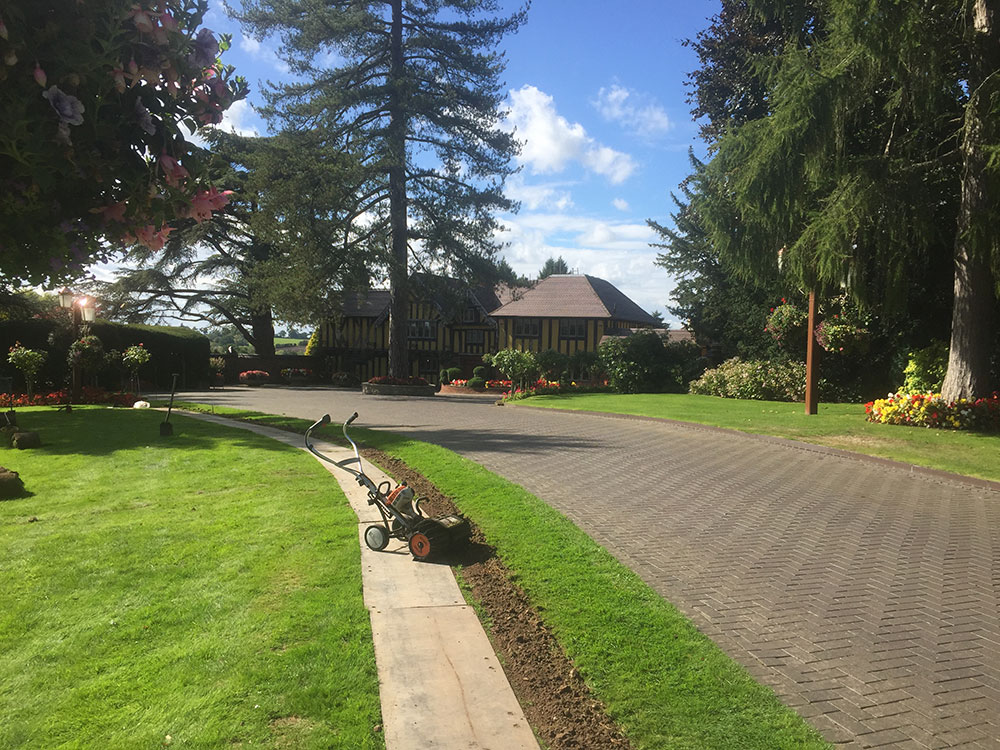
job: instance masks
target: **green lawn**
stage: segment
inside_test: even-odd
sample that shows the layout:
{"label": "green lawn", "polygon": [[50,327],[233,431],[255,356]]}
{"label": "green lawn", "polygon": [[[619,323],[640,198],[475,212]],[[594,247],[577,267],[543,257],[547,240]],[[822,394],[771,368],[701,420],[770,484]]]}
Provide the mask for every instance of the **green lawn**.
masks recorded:
{"label": "green lawn", "polygon": [[[558,512],[522,488],[445,449],[388,433],[359,429],[354,432],[363,442],[399,457],[445,492],[482,530],[531,599],[588,682],[638,749],[674,748],[766,750],[828,747],[814,730],[704,636],[683,615]],[[219,407],[202,406],[195,408],[302,433],[309,421]],[[318,432],[319,438],[338,440],[340,425],[333,425]]]}
{"label": "green lawn", "polygon": [[717,426],[751,433],[783,437],[1000,482],[1000,435],[876,424],[866,421],[864,406],[856,404],[820,404],[817,415],[805,415],[802,403],[793,403],[730,399],[686,394],[646,394],[626,395],[597,393],[566,396],[539,396],[514,403],[530,406],[646,416]]}
{"label": "green lawn", "polygon": [[157,748],[171,736],[173,745],[194,747],[383,748],[377,681],[368,615],[362,601],[356,519],[327,472],[301,451],[249,433],[174,416],[176,435],[159,437],[160,412],[78,408],[71,414],[39,408],[17,410],[20,423],[41,431],[45,447],[28,451],[0,448],[0,463],[20,472],[32,496],[0,503],[0,748]]}

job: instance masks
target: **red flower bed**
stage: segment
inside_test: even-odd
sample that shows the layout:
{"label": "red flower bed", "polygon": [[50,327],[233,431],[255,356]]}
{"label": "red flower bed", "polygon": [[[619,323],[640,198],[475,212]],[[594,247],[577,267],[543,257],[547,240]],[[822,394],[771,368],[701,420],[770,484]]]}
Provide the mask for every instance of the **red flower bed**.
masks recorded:
{"label": "red flower bed", "polygon": [[[0,394],[0,409],[10,404],[14,407],[41,406],[56,406],[70,403],[70,393],[64,389],[47,393],[37,393],[30,400],[26,394]],[[76,403],[89,404],[105,404],[115,406],[131,407],[137,399],[136,395],[131,393],[109,392],[102,388],[85,387],[81,387],[81,400]]]}
{"label": "red flower bed", "polygon": [[387,385],[396,385],[405,386],[409,385],[416,386],[425,386],[429,385],[428,381],[421,377],[415,377],[399,378],[388,376],[377,376],[366,381],[372,384]]}

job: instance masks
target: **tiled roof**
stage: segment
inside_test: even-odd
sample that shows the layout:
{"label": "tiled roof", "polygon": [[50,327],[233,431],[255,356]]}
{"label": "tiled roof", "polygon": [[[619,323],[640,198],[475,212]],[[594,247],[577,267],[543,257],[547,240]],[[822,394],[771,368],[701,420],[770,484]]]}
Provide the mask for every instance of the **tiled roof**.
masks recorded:
{"label": "tiled roof", "polygon": [[493,311],[492,316],[500,317],[606,318],[646,325],[656,325],[657,321],[608,281],[588,275],[552,275],[540,281],[520,297]]}

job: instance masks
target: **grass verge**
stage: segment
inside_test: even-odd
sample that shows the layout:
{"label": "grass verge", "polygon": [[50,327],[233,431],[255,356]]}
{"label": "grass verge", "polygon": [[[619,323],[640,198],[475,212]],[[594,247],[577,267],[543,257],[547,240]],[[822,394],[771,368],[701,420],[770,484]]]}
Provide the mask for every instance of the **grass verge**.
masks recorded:
{"label": "grass verge", "polygon": [[727,399],[689,394],[641,394],[627,395],[598,393],[563,396],[538,396],[515,403],[531,406],[655,417],[722,427],[750,433],[782,437],[1000,482],[1000,435],[877,424],[866,421],[864,406],[856,404],[821,404],[817,415],[805,415],[802,403]]}
{"label": "grass verge", "polygon": [[169,734],[173,744],[197,747],[382,748],[379,699],[369,617],[362,601],[356,518],[323,468],[303,453],[260,436],[174,415],[176,436],[159,437],[160,413],[80,407],[68,414],[42,408],[17,410],[20,423],[41,433],[44,447],[30,451],[0,450],[0,462],[19,472],[32,496],[0,503],[0,748],[100,747],[109,748],[161,747]]}
{"label": "grass verge", "polygon": [[[400,458],[446,493],[478,525],[542,615],[594,691],[637,748],[760,749],[828,747],[804,720],[781,704],[770,689],[760,685],[666,601],[562,515],[520,487],[443,448],[388,433],[360,429],[356,432],[366,443]],[[308,421],[234,409],[198,407],[203,410],[298,431],[304,431]],[[327,440],[337,437],[337,425],[321,431]]]}

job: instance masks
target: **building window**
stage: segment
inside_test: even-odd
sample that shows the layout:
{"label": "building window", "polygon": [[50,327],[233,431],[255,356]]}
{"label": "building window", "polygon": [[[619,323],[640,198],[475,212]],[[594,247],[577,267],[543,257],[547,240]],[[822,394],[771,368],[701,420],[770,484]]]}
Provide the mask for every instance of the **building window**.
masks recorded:
{"label": "building window", "polygon": [[559,335],[561,339],[585,339],[587,326],[585,320],[564,320],[560,320],[559,331]]}
{"label": "building window", "polygon": [[465,341],[466,345],[483,345],[485,342],[485,332],[482,330],[469,330],[465,332]]}
{"label": "building window", "polygon": [[514,335],[517,337],[539,337],[540,333],[540,321],[536,318],[516,318],[514,324]]}
{"label": "building window", "polygon": [[411,339],[436,340],[437,336],[437,322],[430,320],[410,320],[408,324],[408,337]]}
{"label": "building window", "polygon": [[480,320],[480,314],[478,309],[474,306],[465,307],[463,314],[463,323],[478,323]]}

